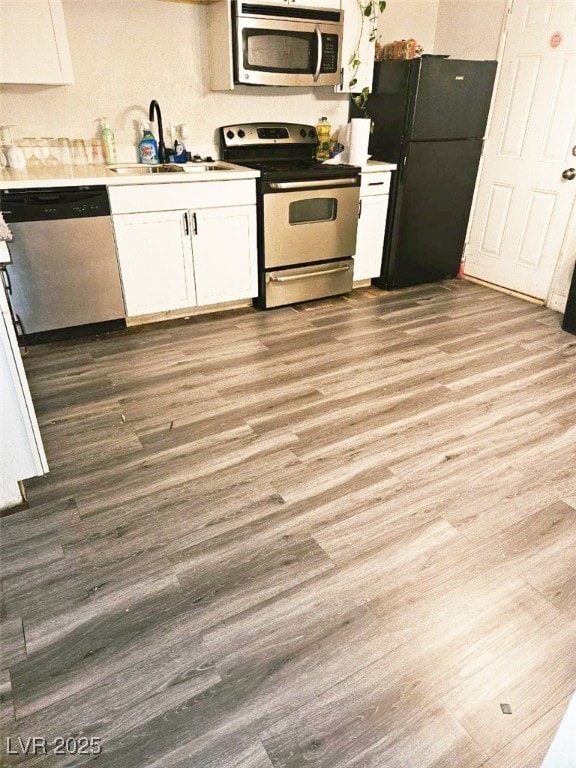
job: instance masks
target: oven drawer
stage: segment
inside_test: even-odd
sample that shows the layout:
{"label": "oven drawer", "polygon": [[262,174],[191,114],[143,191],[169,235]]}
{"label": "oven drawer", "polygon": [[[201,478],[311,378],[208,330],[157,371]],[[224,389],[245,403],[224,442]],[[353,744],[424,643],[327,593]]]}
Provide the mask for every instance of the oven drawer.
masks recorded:
{"label": "oven drawer", "polygon": [[345,259],[355,254],[359,207],[359,187],[356,181],[350,180],[356,186],[339,186],[293,190],[289,189],[263,194],[264,234],[264,269],[289,266],[324,260]]}
{"label": "oven drawer", "polygon": [[333,262],[316,264],[264,273],[264,307],[269,308],[341,294],[352,290],[353,276],[353,258]]}

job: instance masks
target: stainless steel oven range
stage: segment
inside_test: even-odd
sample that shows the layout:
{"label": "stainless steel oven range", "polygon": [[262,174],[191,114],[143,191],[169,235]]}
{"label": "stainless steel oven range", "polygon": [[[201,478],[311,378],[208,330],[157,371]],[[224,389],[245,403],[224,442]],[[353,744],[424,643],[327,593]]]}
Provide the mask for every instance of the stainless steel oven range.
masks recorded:
{"label": "stainless steel oven range", "polygon": [[259,293],[255,305],[263,309],[345,293],[352,289],[353,265],[359,209],[360,169],[354,166],[317,163],[315,156],[317,140],[315,128],[309,125],[282,123],[250,123],[221,127],[220,132],[222,155],[225,160],[258,169],[261,173],[258,183],[258,235]]}

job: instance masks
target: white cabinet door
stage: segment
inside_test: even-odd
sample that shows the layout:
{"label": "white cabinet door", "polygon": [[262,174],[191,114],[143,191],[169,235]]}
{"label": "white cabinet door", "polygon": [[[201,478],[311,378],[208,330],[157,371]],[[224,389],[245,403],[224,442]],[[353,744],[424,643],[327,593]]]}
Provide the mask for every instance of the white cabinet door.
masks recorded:
{"label": "white cabinet door", "polygon": [[198,305],[203,305],[251,298],[257,295],[257,273],[256,218],[255,206],[234,206],[236,207],[207,209],[191,212],[192,244]]}
{"label": "white cabinet door", "polygon": [[187,211],[166,211],[153,213],[113,215],[113,219],[127,316],[149,314],[194,306],[196,301],[189,228],[190,216]]}
{"label": "white cabinet door", "polygon": [[62,0],[1,0],[0,51],[0,83],[69,84],[74,83],[62,4]]}
{"label": "white cabinet door", "polygon": [[[363,16],[356,0],[341,0],[341,7],[344,11],[344,29],[342,51],[342,58],[343,78],[341,83],[334,89],[338,92],[348,92],[359,93],[367,86],[371,91],[374,65],[375,40],[370,41],[370,20]],[[357,69],[350,63],[352,55],[356,52],[360,64]],[[353,78],[357,81],[352,87],[350,83]]]}
{"label": "white cabinet door", "polygon": [[44,474],[49,471],[36,416],[8,306],[2,283],[0,285],[0,510],[16,505],[22,500],[18,482],[27,478]]}
{"label": "white cabinet door", "polygon": [[358,225],[356,254],[354,258],[354,280],[364,280],[379,276],[381,267],[382,255],[386,224],[386,219],[389,195],[378,195],[361,198],[361,213]]}

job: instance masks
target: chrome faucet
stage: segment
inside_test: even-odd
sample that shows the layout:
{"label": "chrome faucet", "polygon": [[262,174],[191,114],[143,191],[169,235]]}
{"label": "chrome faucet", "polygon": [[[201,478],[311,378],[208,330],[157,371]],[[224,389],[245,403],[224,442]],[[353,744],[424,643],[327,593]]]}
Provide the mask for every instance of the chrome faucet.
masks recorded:
{"label": "chrome faucet", "polygon": [[154,122],[154,112],[156,112],[156,120],[158,128],[158,155],[160,164],[165,163],[166,159],[166,150],[163,135],[163,128],[162,117],[160,107],[157,101],[154,99],[150,102],[149,111],[149,120]]}

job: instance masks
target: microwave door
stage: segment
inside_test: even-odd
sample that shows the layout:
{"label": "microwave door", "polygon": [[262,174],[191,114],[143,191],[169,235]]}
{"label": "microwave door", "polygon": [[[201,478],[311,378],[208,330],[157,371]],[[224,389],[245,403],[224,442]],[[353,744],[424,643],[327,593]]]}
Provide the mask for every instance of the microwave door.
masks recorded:
{"label": "microwave door", "polygon": [[235,75],[237,82],[252,85],[291,86],[334,85],[340,82],[340,38],[335,28],[331,25],[283,20],[245,18],[239,17],[237,22]]}

